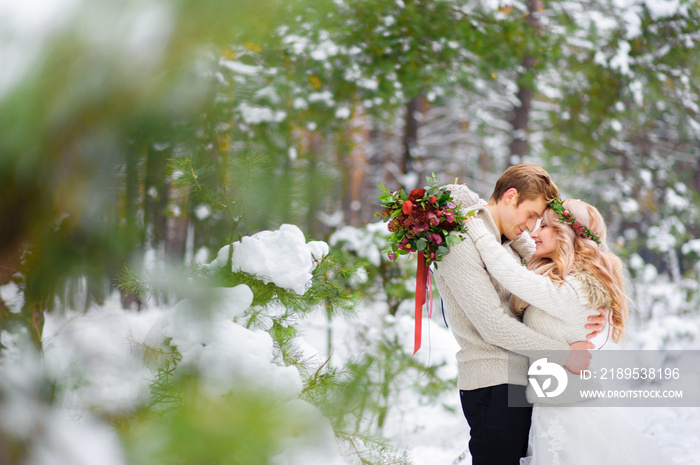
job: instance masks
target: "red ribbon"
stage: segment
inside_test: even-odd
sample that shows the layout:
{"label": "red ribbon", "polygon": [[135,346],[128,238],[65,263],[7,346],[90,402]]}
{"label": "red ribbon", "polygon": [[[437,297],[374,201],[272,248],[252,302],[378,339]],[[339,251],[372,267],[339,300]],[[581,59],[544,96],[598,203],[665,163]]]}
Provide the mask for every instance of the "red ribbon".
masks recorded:
{"label": "red ribbon", "polygon": [[[429,270],[424,255],[418,252],[417,257],[416,295],[415,300],[415,319],[414,342],[414,356],[420,348],[421,344],[422,322],[422,309],[426,299],[426,293],[427,283],[429,279]],[[431,294],[432,292],[432,285],[431,287]]]}

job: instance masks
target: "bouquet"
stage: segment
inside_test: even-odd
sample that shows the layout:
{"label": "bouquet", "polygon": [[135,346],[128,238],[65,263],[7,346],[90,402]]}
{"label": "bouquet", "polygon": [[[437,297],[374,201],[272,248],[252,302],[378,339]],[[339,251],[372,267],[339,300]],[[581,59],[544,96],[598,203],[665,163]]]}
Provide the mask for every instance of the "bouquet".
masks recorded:
{"label": "bouquet", "polygon": [[462,240],[460,236],[450,234],[451,231],[464,232],[463,223],[466,219],[452,200],[450,190],[438,187],[438,181],[434,173],[427,178],[428,184],[424,189],[414,189],[407,195],[403,189],[392,192],[379,182],[380,194],[379,201],[383,209],[375,215],[388,222],[390,249],[386,250],[390,259],[395,261],[397,254],[402,255],[419,252],[419,258],[423,257],[427,265],[441,261],[449,252],[449,247],[456,245]]}
{"label": "bouquet", "polygon": [[442,260],[449,252],[449,248],[461,242],[462,238],[456,234],[449,234],[453,231],[465,232],[463,224],[467,218],[461,214],[460,205],[455,205],[448,189],[439,187],[438,180],[433,172],[427,179],[429,185],[422,189],[414,189],[407,195],[403,189],[392,192],[379,182],[380,195],[379,200],[382,210],[374,215],[388,222],[388,229],[392,234],[388,237],[389,247],[386,251],[390,260],[395,260],[398,255],[417,253],[418,259],[416,294],[414,354],[419,350],[421,342],[422,310],[426,295],[426,289],[430,290],[430,304],[429,317],[432,313],[432,289],[429,266]]}

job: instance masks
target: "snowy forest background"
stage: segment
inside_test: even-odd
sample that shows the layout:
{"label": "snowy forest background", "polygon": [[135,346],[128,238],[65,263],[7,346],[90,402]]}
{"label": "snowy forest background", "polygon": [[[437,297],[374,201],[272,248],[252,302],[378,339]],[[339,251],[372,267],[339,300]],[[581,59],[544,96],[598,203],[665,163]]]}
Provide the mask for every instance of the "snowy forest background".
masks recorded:
{"label": "snowy forest background", "polygon": [[[455,342],[440,317],[438,296],[419,354],[411,357],[415,261],[390,262],[382,252],[386,227],[374,218],[379,181],[391,189],[422,187],[432,171],[446,184],[457,178],[487,199],[497,178],[510,163],[537,162],[549,169],[565,197],[581,198],[598,206],[608,222],[610,246],[626,261],[632,302],[628,348],[700,349],[700,54],[700,9],[696,0],[233,0],[2,1],[0,10],[0,464],[375,464],[468,463],[468,431],[456,394]],[[635,424],[657,440],[678,463],[700,463],[696,446],[700,431],[697,408],[628,411]]]}

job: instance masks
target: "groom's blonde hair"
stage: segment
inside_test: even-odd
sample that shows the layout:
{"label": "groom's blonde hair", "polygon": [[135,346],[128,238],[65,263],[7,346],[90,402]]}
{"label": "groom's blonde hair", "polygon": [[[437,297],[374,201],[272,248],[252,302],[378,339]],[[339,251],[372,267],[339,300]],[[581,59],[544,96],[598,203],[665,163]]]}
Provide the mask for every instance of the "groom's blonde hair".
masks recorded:
{"label": "groom's blonde hair", "polygon": [[491,201],[498,203],[502,198],[506,191],[512,188],[516,189],[518,193],[516,206],[527,200],[536,200],[542,196],[547,204],[559,197],[559,190],[545,169],[539,165],[532,163],[524,163],[511,166],[503,173],[496,183],[494,190],[491,197]]}

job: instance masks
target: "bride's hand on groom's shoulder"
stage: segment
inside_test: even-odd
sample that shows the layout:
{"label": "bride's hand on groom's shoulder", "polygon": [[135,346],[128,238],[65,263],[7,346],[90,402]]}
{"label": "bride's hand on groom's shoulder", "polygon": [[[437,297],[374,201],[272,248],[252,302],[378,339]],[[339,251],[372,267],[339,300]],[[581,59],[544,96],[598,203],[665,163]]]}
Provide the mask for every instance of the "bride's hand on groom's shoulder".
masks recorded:
{"label": "bride's hand on groom's shoulder", "polygon": [[474,224],[479,222],[483,223],[483,219],[479,218],[475,216],[475,211],[469,211],[465,216],[465,220],[463,220],[462,224],[466,226],[467,225],[471,223]]}

